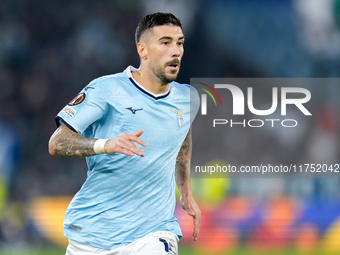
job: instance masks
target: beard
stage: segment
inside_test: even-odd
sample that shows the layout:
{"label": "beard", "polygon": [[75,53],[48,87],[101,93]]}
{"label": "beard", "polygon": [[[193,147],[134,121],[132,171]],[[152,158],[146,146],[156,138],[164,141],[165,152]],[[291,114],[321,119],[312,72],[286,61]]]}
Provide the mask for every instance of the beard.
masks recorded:
{"label": "beard", "polygon": [[179,70],[180,69],[176,70],[171,70],[171,74],[170,75],[165,73],[165,68],[168,66],[176,64],[179,67],[180,67],[180,61],[176,59],[177,60],[170,61],[166,63],[165,64],[162,68],[162,66],[159,66],[152,68],[151,69],[155,75],[160,81],[163,85],[166,85],[170,83],[175,80],[176,80]]}

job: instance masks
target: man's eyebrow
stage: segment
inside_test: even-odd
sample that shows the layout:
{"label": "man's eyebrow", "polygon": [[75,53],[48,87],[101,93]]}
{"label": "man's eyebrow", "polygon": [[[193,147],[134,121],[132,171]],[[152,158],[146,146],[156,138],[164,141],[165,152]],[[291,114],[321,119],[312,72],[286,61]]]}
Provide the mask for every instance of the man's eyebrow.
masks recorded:
{"label": "man's eyebrow", "polygon": [[[174,40],[174,38],[169,36],[164,36],[160,38],[159,41],[164,40]],[[185,38],[185,36],[182,36],[177,39],[179,40],[184,40]]]}

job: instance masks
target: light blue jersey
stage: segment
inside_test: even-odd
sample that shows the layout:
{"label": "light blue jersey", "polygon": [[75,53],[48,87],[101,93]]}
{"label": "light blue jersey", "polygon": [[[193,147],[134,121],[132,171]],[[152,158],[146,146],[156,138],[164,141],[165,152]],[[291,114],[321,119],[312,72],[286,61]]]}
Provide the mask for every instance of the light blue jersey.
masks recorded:
{"label": "light blue jersey", "polygon": [[[87,179],[70,204],[67,210],[64,222],[64,233],[67,238],[104,249],[113,249],[119,246],[128,244],[152,232],[159,231],[169,231],[181,237],[181,231],[176,219],[173,214],[175,206],[175,177],[174,177],[176,158],[190,127],[192,121],[198,110],[198,94],[196,90],[188,85],[171,82],[169,91],[161,95],[155,95],[142,88],[132,77],[133,67],[128,67],[124,72],[113,75],[104,76],[94,80],[81,91],[79,95],[60,111],[57,117],[58,124],[62,121],[72,129],[85,137],[94,138],[113,138],[125,133],[131,134],[143,128],[144,132],[140,138],[148,145],[144,147],[137,145],[145,153],[145,157],[135,156],[131,157],[121,154],[102,154],[86,158],[88,169]],[[195,103],[190,102],[190,98],[194,99]]]}

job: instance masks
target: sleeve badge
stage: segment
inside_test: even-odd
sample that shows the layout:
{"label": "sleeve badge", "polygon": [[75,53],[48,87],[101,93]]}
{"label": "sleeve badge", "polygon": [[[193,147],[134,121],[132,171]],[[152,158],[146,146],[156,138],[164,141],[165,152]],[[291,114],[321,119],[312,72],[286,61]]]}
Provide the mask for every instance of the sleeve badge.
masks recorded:
{"label": "sleeve badge", "polygon": [[77,105],[83,102],[84,101],[86,96],[85,93],[81,93],[79,94],[67,104],[70,106],[72,106]]}

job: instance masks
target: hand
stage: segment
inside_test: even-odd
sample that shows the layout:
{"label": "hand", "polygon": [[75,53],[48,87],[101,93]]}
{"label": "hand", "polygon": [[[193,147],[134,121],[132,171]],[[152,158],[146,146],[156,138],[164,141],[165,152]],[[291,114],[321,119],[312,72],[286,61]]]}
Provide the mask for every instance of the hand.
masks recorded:
{"label": "hand", "polygon": [[120,153],[129,156],[140,155],[138,156],[144,157],[145,155],[142,150],[138,148],[136,144],[132,143],[135,142],[145,147],[146,146],[145,142],[139,138],[142,134],[144,130],[140,130],[132,134],[129,134],[125,133],[118,136],[112,139],[109,139],[105,144],[104,149],[105,153],[111,154],[116,153]]}
{"label": "hand", "polygon": [[201,212],[197,204],[192,195],[191,193],[190,195],[186,196],[181,196],[180,198],[180,202],[182,207],[189,215],[193,217],[193,233],[194,241],[197,241],[198,236],[200,227],[201,217]]}

